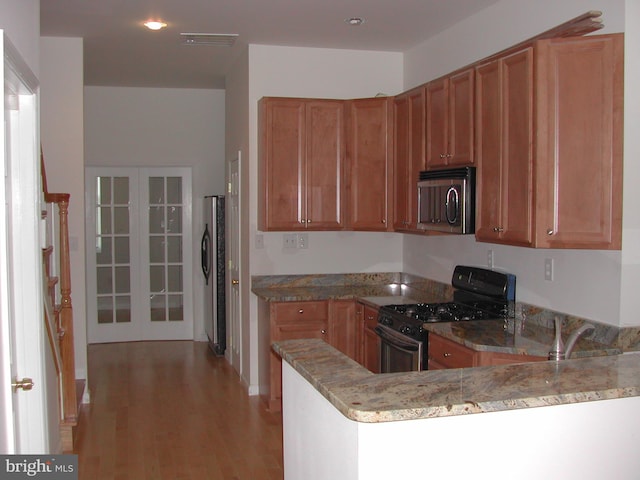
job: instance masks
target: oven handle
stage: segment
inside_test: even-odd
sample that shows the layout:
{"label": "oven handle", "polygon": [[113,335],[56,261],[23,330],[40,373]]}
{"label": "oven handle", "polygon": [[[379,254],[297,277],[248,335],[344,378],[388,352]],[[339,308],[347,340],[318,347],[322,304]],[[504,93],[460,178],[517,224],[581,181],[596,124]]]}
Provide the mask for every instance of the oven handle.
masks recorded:
{"label": "oven handle", "polygon": [[382,325],[379,325],[374,328],[375,333],[382,339],[396,347],[409,352],[415,352],[419,351],[419,342],[411,339],[407,339],[407,337],[394,331]]}

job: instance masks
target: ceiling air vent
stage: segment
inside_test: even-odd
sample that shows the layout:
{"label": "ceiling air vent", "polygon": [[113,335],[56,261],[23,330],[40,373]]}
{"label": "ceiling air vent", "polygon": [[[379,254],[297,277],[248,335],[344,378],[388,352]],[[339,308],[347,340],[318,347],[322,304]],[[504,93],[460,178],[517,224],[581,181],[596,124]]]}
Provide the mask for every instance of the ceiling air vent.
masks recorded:
{"label": "ceiling air vent", "polygon": [[205,33],[181,33],[182,43],[186,45],[205,45],[229,47],[233,46],[239,34],[227,34]]}

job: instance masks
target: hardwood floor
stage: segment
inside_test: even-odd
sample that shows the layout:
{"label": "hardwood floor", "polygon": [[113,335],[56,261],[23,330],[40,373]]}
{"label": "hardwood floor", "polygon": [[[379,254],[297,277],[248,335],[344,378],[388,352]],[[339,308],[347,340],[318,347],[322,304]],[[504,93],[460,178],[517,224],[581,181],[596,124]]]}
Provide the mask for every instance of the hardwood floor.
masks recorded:
{"label": "hardwood floor", "polygon": [[249,397],[235,372],[224,359],[213,356],[204,342],[136,342],[129,343],[90,345],[88,350],[89,380],[92,404],[83,406],[78,436],[79,476],[80,480],[161,479],[239,479],[283,479],[281,414],[268,413],[258,397]]}

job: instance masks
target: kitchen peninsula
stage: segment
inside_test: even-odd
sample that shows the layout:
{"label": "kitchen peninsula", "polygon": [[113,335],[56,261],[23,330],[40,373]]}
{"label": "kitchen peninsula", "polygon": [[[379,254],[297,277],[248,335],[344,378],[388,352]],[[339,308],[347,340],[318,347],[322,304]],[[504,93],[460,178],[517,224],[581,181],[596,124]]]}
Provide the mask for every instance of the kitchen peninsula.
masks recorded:
{"label": "kitchen peninsula", "polygon": [[283,409],[285,474],[287,478],[324,479],[361,479],[426,477],[511,479],[568,478],[595,479],[609,478],[632,479],[640,475],[640,459],[635,452],[640,417],[636,413],[640,407],[640,355],[634,354],[586,358],[556,362],[541,362],[502,366],[375,375],[320,340],[291,340],[274,344],[274,349],[283,359]]}

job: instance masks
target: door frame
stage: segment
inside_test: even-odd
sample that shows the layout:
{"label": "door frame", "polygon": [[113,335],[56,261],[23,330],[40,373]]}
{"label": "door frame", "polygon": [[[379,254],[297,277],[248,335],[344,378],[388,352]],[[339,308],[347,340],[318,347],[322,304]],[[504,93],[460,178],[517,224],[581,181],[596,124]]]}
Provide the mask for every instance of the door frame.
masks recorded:
{"label": "door frame", "polygon": [[[193,246],[193,213],[192,169],[188,167],[176,167],[118,166],[106,167],[93,166],[85,168],[86,215],[86,278],[87,330],[89,343],[101,343],[146,340],[194,340]],[[120,325],[109,324],[114,331],[100,340],[95,312],[97,307],[96,263],[95,254],[95,236],[96,214],[95,180],[96,176],[125,176],[130,179],[129,190],[130,194],[129,203],[130,273],[131,299],[146,296],[145,300],[131,301],[131,317],[138,319],[137,323],[132,322]],[[144,208],[148,207],[148,185],[145,180],[153,176],[169,177],[176,176],[183,178],[182,190],[183,210],[182,221],[183,313],[186,324],[181,322],[150,322],[148,291],[149,287],[148,262],[149,255],[148,236],[149,215],[142,215]],[[146,329],[144,327],[154,323],[161,323],[169,328]]]}
{"label": "door frame", "polygon": [[[57,394],[48,392],[47,368],[51,360],[47,355],[47,339],[45,334],[42,283],[42,226],[41,213],[42,191],[40,171],[38,80],[1,29],[0,46],[4,60],[0,65],[4,85],[3,100],[3,133],[0,137],[2,156],[0,171],[4,180],[0,182],[0,289],[0,412],[2,416],[0,435],[4,453],[42,453],[57,449],[60,445],[51,445],[50,424],[57,424],[59,418],[49,418],[49,413],[58,411]],[[34,383],[33,390],[14,392],[11,386],[12,379],[30,377]],[[12,268],[12,264],[19,264],[21,268]],[[49,409],[49,403],[57,407]]]}

